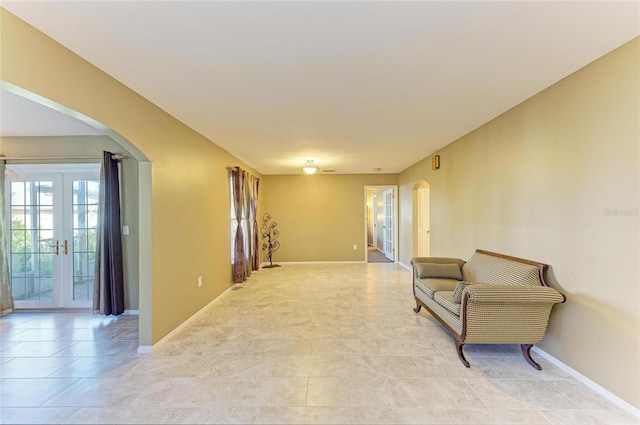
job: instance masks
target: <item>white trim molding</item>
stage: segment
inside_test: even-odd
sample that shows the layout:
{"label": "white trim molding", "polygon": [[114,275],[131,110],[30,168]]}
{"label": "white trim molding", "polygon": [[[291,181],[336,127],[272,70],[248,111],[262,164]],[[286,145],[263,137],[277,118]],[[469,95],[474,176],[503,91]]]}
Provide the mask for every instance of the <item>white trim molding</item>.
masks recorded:
{"label": "white trim molding", "polygon": [[308,264],[359,264],[366,263],[366,261],[358,260],[354,260],[356,261],[296,261],[280,262],[277,264],[284,265]]}
{"label": "white trim molding", "polygon": [[531,351],[533,351],[576,379],[584,384],[588,387],[604,397],[622,409],[635,416],[640,418],[640,409],[635,408],[634,406],[623,400],[608,390],[580,373],[538,347],[534,346]]}
{"label": "white trim molding", "polygon": [[148,345],[139,345],[137,351],[138,354],[150,354],[152,351],[152,346]]}
{"label": "white trim molding", "polygon": [[408,270],[412,271],[413,269],[412,267],[405,264],[401,262],[398,262],[399,265],[407,269]]}

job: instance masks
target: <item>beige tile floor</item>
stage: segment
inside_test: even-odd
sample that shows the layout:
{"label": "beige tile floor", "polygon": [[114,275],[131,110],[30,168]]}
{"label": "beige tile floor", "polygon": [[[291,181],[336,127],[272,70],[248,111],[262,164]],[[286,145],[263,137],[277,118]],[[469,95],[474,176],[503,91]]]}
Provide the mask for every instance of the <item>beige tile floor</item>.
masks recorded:
{"label": "beige tile floor", "polygon": [[294,265],[260,271],[241,287],[224,294],[180,332],[148,355],[137,355],[137,317],[98,317],[85,313],[18,313],[1,319],[0,423],[113,423],[346,424],[636,424],[640,421],[545,360],[537,358],[544,370],[536,371],[524,361],[517,347],[469,345],[465,348],[472,369],[465,369],[457,358],[451,337],[425,313],[414,314],[409,271],[395,264],[374,263],[370,264]]}

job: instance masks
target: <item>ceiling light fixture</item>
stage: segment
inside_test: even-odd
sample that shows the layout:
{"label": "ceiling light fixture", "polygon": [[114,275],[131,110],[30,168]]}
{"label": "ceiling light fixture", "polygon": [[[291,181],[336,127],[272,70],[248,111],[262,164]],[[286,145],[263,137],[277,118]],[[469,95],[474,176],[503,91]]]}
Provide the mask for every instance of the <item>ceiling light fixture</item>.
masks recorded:
{"label": "ceiling light fixture", "polygon": [[313,160],[307,160],[306,164],[300,170],[309,175],[316,174],[319,170],[318,166],[315,164]]}

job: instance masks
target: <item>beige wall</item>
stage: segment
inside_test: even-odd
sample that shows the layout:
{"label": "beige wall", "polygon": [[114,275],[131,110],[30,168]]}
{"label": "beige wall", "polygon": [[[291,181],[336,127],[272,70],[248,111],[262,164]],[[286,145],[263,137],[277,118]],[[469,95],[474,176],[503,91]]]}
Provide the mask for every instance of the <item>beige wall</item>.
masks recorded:
{"label": "beige wall", "polygon": [[[365,185],[397,185],[397,174],[374,174],[370,175],[297,175],[263,176],[262,211],[270,213],[281,232],[280,237],[281,247],[274,255],[274,263],[294,261],[365,261],[366,246],[365,231]],[[353,250],[353,244],[357,244],[357,250]]]}
{"label": "beige wall", "polygon": [[549,279],[552,285],[567,295],[567,303],[554,308],[548,334],[540,345],[542,349],[636,407],[640,407],[640,334],[639,213],[640,173],[640,40],[636,39],[593,63],[441,150],[441,170],[432,171],[428,157],[401,173],[401,261],[407,265],[411,256],[411,192],[416,182],[423,179],[431,185],[432,215],[432,255],[468,258],[477,247],[551,264]]}
{"label": "beige wall", "polygon": [[[121,197],[122,201],[121,210],[123,225],[130,225],[131,234],[123,238],[125,301],[125,309],[130,310],[139,310],[139,287],[138,282],[139,266],[138,249],[139,243],[136,225],[138,218],[137,192],[138,184],[137,161],[129,156],[127,151],[108,136],[67,136],[65,137],[36,137],[0,138],[0,154],[7,156],[31,156],[35,157],[50,156],[99,156],[105,151],[121,153],[130,157],[121,160]],[[24,162],[26,161],[13,161],[12,163]],[[45,161],[59,163],[62,161]],[[67,162],[80,162],[68,160]],[[41,161],[37,163],[45,163]]]}
{"label": "beige wall", "polygon": [[[226,167],[238,165],[246,168],[255,175],[260,175],[237,159],[119,82],[6,11],[0,8],[2,61],[0,70],[3,81],[36,94],[99,121],[139,149],[150,162],[140,162],[139,167],[145,174],[140,174],[140,231],[150,233],[140,239],[140,343],[145,346],[155,343],[231,286],[228,174]],[[203,276],[204,287],[197,288],[197,276]]]}

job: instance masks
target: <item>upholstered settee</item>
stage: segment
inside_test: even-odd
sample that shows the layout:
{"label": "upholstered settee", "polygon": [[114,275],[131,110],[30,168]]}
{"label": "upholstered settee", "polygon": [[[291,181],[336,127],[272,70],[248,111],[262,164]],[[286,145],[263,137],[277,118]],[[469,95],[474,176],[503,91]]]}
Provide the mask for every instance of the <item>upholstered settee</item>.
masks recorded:
{"label": "upholstered settee", "polygon": [[478,249],[468,261],[455,258],[433,257],[416,257],[411,260],[413,268],[413,291],[417,307],[413,310],[418,314],[423,306],[454,336],[458,357],[466,367],[471,367],[462,350],[465,344],[519,344],[525,359],[538,371],[542,367],[531,358],[531,347],[541,341],[545,334],[551,310],[554,304],[565,302],[564,295],[547,285],[544,278],[547,265]]}

